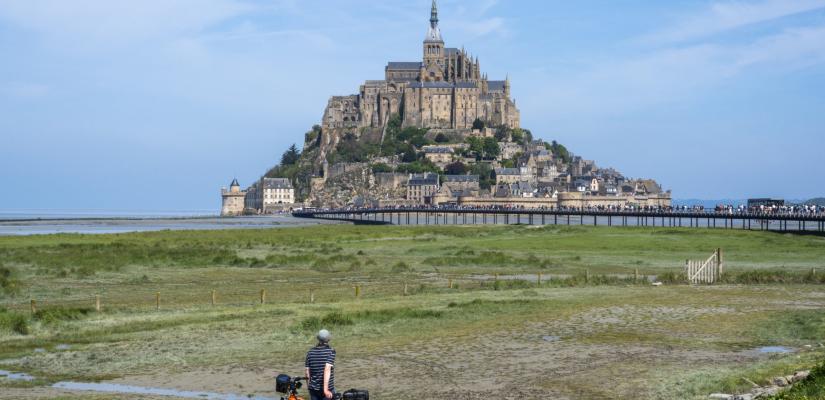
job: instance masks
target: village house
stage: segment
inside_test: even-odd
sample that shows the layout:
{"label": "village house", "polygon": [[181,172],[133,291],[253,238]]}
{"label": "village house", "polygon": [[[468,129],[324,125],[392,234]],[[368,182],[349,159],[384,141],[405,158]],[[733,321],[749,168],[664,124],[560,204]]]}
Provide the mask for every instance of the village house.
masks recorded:
{"label": "village house", "polygon": [[432,173],[424,173],[422,174],[411,174],[407,186],[407,199],[418,204],[427,204],[431,202],[431,198],[439,191],[439,175]]}

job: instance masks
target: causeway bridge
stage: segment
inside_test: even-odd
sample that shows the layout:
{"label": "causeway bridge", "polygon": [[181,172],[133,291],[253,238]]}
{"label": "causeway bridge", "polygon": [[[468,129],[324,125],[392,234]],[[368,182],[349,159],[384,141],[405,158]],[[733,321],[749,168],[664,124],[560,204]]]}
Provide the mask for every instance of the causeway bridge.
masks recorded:
{"label": "causeway bridge", "polygon": [[387,208],[307,209],[293,212],[293,217],[352,222],[356,224],[389,225],[508,225],[512,224],[541,225],[637,226],[706,228],[773,231],[786,232],[814,232],[825,233],[825,213],[767,213],[716,211],[670,210],[645,211],[641,210],[574,210],[501,208],[428,207],[412,208],[404,207],[396,208]]}

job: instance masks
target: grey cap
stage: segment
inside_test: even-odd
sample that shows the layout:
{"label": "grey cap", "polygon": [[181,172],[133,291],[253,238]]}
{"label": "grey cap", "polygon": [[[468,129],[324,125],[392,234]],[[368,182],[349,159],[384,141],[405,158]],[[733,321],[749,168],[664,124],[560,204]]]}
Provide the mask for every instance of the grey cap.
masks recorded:
{"label": "grey cap", "polygon": [[318,332],[317,337],[318,340],[325,343],[330,341],[331,337],[331,333],[327,330],[323,329]]}

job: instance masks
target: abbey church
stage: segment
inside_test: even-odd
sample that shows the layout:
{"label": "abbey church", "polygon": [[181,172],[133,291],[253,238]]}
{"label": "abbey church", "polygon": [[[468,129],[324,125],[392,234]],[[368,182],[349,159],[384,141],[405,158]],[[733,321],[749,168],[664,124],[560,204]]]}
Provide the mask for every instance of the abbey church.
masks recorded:
{"label": "abbey church", "polygon": [[440,31],[437,6],[433,0],[429,28],[423,43],[423,60],[412,62],[389,62],[385,69],[385,80],[369,80],[362,85],[357,95],[331,97],[325,111],[322,126],[327,129],[366,128],[380,128],[386,125],[391,115],[400,114],[404,126],[439,129],[470,130],[477,118],[489,126],[505,126],[518,129],[520,122],[520,115],[515,103],[510,97],[510,80],[490,81],[481,71],[479,60],[469,55],[464,49],[446,48]]}

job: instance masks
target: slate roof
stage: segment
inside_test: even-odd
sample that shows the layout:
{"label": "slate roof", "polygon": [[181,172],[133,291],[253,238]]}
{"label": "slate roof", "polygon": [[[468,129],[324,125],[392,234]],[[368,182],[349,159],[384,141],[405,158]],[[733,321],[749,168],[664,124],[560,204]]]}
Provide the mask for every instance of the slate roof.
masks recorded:
{"label": "slate roof", "polygon": [[479,182],[479,175],[445,175],[444,180],[446,182]]}
{"label": "slate roof", "polygon": [[454,84],[456,88],[477,88],[477,85],[473,82],[458,82]]}
{"label": "slate roof", "polygon": [[488,81],[488,89],[491,91],[504,91],[505,83],[505,81]]}
{"label": "slate roof", "polygon": [[521,172],[519,168],[496,168],[495,171],[496,175],[521,175]]}
{"label": "slate roof", "polygon": [[422,65],[422,62],[389,62],[386,69],[393,70],[406,70],[419,71]]}
{"label": "slate roof", "polygon": [[230,185],[230,187],[234,187],[236,186],[240,187],[240,186],[236,178],[234,178]]}
{"label": "slate roof", "polygon": [[285,178],[263,178],[263,185],[264,189],[292,189],[293,187],[289,179]]}
{"label": "slate roof", "polygon": [[443,82],[417,82],[412,85],[412,87],[425,88],[452,88],[455,86],[451,83],[441,81]]}
{"label": "slate roof", "polygon": [[408,185],[412,186],[438,185],[439,182],[437,174],[429,173],[425,173],[423,174],[414,174],[410,177]]}
{"label": "slate roof", "polygon": [[454,152],[452,148],[448,147],[440,146],[427,146],[422,150],[427,154],[451,154]]}

